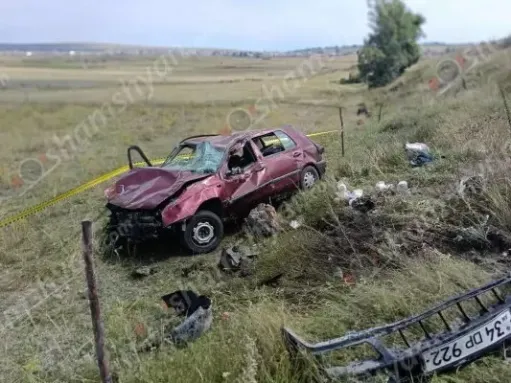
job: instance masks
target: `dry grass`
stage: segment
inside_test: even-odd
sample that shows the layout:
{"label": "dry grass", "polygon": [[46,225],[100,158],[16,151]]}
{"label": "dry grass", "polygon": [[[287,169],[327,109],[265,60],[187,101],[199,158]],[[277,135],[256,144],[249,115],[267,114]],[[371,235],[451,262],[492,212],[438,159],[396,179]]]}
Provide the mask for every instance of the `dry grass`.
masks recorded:
{"label": "dry grass", "polygon": [[[328,181],[323,188],[295,197],[283,217],[305,216],[307,227],[281,234],[277,242],[269,241],[252,278],[240,279],[218,273],[215,254],[194,258],[184,257],[173,243],[162,244],[163,250],[148,249],[129,259],[98,259],[97,268],[112,367],[124,382],[283,382],[310,381],[316,372],[309,366],[296,372],[288,360],[278,330],[283,323],[314,340],[402,318],[466,288],[486,282],[495,274],[500,248],[461,248],[441,241],[434,230],[440,222],[452,228],[475,227],[485,213],[492,216],[489,224],[508,234],[510,228],[508,167],[501,149],[510,132],[498,91],[488,85],[442,98],[434,97],[420,79],[430,76],[431,62],[421,63],[403,78],[403,86],[396,92],[368,92],[357,86],[341,86],[332,82],[345,75],[354,62],[344,59],[327,64],[332,69],[300,83],[298,90],[286,94],[257,126],[291,123],[309,132],[338,128],[338,112],[333,106],[342,103],[345,107],[347,155],[342,159],[337,136],[318,136],[317,141],[326,146],[331,183],[343,177],[351,187],[371,187],[379,180],[395,182],[406,178],[412,188],[412,196],[405,200],[395,197],[381,201],[376,214],[362,231],[360,222],[332,200]],[[79,220],[101,213],[103,185],[44,211],[0,232],[1,244],[0,311],[4,313],[2,335],[0,378],[10,382],[97,382],[88,301],[82,297],[85,286],[79,236]],[[55,169],[21,197],[24,184],[13,197],[1,202],[2,217],[66,190],[125,163],[126,146],[137,143],[152,157],[165,156],[179,138],[196,133],[213,133],[222,128],[232,108],[249,106],[261,96],[261,84],[282,86],[284,76],[302,63],[295,60],[191,60],[176,68],[173,84],[154,83],[154,96],[146,101],[143,94],[79,147],[83,149],[62,160]],[[12,178],[21,161],[58,149],[50,141],[73,134],[78,125],[119,90],[117,75],[136,77],[148,63],[108,63],[100,70],[25,68],[10,61],[6,70],[13,79],[36,83],[50,72],[54,78],[102,83],[90,89],[56,90],[26,88],[25,92],[0,90],[1,139],[10,147],[0,153],[2,190],[10,191]],[[136,347],[143,340],[135,334],[136,324],[143,323],[151,336],[159,336],[162,325],[175,320],[159,308],[159,296],[182,287],[192,288],[213,297],[215,317],[213,330],[183,351],[169,347],[152,354],[137,354]],[[458,374],[435,378],[434,382],[506,382],[510,367],[496,358],[486,358]],[[406,141],[425,140],[442,157],[429,168],[410,169],[401,148]],[[481,172],[491,186],[481,198],[452,203],[459,178]],[[375,114],[376,101],[386,99],[381,123],[372,118],[357,126],[356,105],[363,100]],[[139,282],[128,277],[135,266],[148,263],[159,265],[159,272]],[[259,280],[285,270],[280,288],[253,288]],[[350,288],[333,275],[335,266],[356,275],[357,285]],[[430,229],[423,242],[412,243],[406,235],[414,228]],[[378,266],[369,262],[374,252],[382,257]],[[193,267],[196,271],[183,278],[181,269]],[[94,227],[101,229],[102,217]],[[486,168],[478,167],[486,159]]]}

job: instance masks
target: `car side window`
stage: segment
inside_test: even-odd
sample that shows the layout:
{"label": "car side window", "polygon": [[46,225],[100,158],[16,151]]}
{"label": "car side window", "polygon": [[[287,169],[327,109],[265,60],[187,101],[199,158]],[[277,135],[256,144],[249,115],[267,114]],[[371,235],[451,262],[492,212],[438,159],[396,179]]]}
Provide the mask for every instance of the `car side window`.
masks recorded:
{"label": "car side window", "polygon": [[228,162],[228,169],[232,171],[236,168],[238,168],[242,171],[252,164],[256,162],[256,158],[250,145],[250,142],[246,142],[241,150],[238,149],[237,153],[233,153],[229,155]]}
{"label": "car side window", "polygon": [[253,138],[254,142],[261,152],[264,157],[277,153],[281,152],[286,150],[286,148],[281,141],[278,136],[274,133],[271,133]]}
{"label": "car side window", "polygon": [[285,150],[292,149],[290,148],[296,147],[296,144],[288,135],[281,131],[276,131],[275,134],[279,139],[281,143]]}

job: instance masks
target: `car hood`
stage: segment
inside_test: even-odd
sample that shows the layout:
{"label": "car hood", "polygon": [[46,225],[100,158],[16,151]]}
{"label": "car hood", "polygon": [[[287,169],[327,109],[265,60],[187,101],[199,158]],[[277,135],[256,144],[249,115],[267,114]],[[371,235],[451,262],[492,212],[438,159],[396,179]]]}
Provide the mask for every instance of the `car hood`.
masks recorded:
{"label": "car hood", "polygon": [[193,182],[210,177],[212,174],[200,174],[189,172],[185,172],[173,171],[161,168],[148,167],[142,168],[132,169],[104,192],[107,198],[109,203],[118,207],[131,210],[140,209],[154,209],[166,199],[181,190],[184,185]]}

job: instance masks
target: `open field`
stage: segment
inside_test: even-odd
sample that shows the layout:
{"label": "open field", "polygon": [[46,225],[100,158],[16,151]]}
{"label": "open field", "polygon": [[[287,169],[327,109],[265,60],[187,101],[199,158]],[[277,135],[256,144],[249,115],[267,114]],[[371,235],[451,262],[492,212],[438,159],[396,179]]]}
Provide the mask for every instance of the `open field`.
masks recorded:
{"label": "open field", "polygon": [[[222,129],[233,109],[256,107],[256,128],[290,123],[310,133],[339,128],[338,105],[343,105],[346,130],[346,157],[341,159],[339,137],[335,134],[315,139],[327,148],[329,186],[343,177],[351,187],[371,188],[379,179],[389,182],[408,180],[413,194],[406,198],[386,198],[374,217],[360,225],[347,209],[334,201],[330,189],[322,187],[292,199],[288,212],[305,218],[306,225],[297,231],[287,230],[275,241],[267,240],[252,277],[238,278],[220,274],[216,268],[217,254],[187,258],[172,242],[139,251],[136,257],[121,260],[102,257],[97,243],[97,269],[112,368],[124,382],[281,382],[312,381],[312,368],[296,373],[290,365],[278,331],[283,323],[314,340],[400,319],[464,289],[480,285],[508,267],[500,248],[455,245],[437,233],[471,227],[486,232],[482,219],[488,213],[491,225],[509,233],[511,223],[508,166],[504,152],[510,132],[503,102],[494,83],[472,82],[468,90],[437,95],[427,87],[437,61],[422,60],[395,83],[397,90],[366,91],[362,85],[338,85],[338,80],[353,70],[355,56],[342,58],[280,59],[188,58],[164,63],[158,58],[137,63],[106,62],[102,68],[67,67],[61,63],[18,63],[5,59],[0,67],[0,140],[3,144],[0,154],[0,216],[5,217],[126,163],[126,146],[138,143],[151,158],[166,156],[178,140],[197,133],[216,133]],[[105,183],[0,231],[0,311],[3,315],[0,380],[8,382],[98,382],[81,252],[80,221],[103,213]],[[134,331],[142,322],[150,335],[159,336],[162,325],[173,319],[159,307],[159,296],[184,287],[212,296],[215,316],[212,330],[183,351],[167,347],[156,353],[141,354],[135,350],[145,336]],[[433,382],[505,382],[511,374],[511,366],[491,356],[458,373],[434,378]],[[482,173],[490,185],[482,205],[456,205],[456,187],[461,176]],[[402,151],[405,142],[424,141],[442,156],[431,167],[411,169]],[[506,74],[510,51],[497,52],[476,70],[484,77],[493,67]],[[140,264],[158,265],[159,272],[140,281],[131,280],[130,271]],[[257,281],[284,271],[280,287],[257,287]],[[356,277],[356,286],[350,286],[334,275],[337,267]],[[369,119],[356,117],[357,104],[364,101],[374,115]],[[384,102],[381,121],[377,122],[377,102]],[[408,238],[411,232],[424,235],[420,240]],[[104,214],[94,226],[99,230],[105,219]],[[236,233],[226,239],[226,244],[238,239]],[[183,269],[194,269],[184,278]],[[23,180],[17,179],[21,167]],[[502,85],[511,83],[505,76]]]}

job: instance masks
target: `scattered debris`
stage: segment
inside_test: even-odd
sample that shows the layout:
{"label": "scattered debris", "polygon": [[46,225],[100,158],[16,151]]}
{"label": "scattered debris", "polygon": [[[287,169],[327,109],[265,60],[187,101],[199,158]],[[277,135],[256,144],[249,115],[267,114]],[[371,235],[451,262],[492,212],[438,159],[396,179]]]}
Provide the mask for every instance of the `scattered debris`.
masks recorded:
{"label": "scattered debris", "polygon": [[276,275],[265,279],[260,282],[259,285],[260,286],[264,286],[277,287],[280,282],[281,279],[284,274],[285,273],[280,273]]}
{"label": "scattered debris", "polygon": [[400,181],[397,185],[397,192],[402,195],[408,195],[410,192],[407,181]]}
{"label": "scattered debris", "polygon": [[281,229],[281,225],[279,221],[277,213],[274,207],[268,204],[260,204],[250,212],[244,223],[243,229],[245,233],[256,238],[269,237],[277,234]]}
{"label": "scattered debris", "polygon": [[242,270],[246,273],[249,269],[258,253],[258,252],[254,250],[247,246],[238,246],[236,245],[223,249],[218,266],[224,271],[237,271]]}
{"label": "scattered debris", "polygon": [[187,313],[187,318],[179,325],[172,329],[170,336],[171,341],[175,344],[181,346],[197,339],[204,333],[210,329],[213,317],[211,307],[211,300],[205,296],[199,296],[196,301],[192,302],[193,311],[189,310]]}
{"label": "scattered debris", "polygon": [[484,178],[478,174],[474,176],[465,177],[459,182],[458,192],[462,197],[478,195],[481,194],[484,188]]}
{"label": "scattered debris", "polygon": [[161,298],[164,302],[168,308],[174,308],[176,314],[181,316],[183,315],[190,316],[204,301],[204,299],[209,299],[204,296],[198,296],[194,291],[190,290],[177,290],[172,293],[162,296]]}
{"label": "scattered debris", "polygon": [[189,266],[183,267],[181,270],[181,276],[185,278],[187,278],[192,275],[196,272],[200,270],[205,266],[204,262],[200,261],[198,261]]}
{"label": "scattered debris", "polygon": [[413,167],[419,167],[431,162],[435,159],[433,157],[430,153],[430,149],[426,144],[422,143],[410,143],[406,142],[405,145],[405,149],[408,159],[410,163]]}
{"label": "scattered debris", "polygon": [[336,197],[333,199],[337,202],[343,201],[356,210],[366,212],[373,209],[375,206],[374,202],[371,200],[370,196],[364,196],[364,193],[362,189],[356,189],[351,192],[347,189],[346,185],[342,181],[338,181],[337,186]]}
{"label": "scattered debris", "polygon": [[368,119],[371,115],[366,106],[364,103],[360,103],[358,106],[357,112],[357,116],[364,115],[365,115]]}
{"label": "scattered debris", "polygon": [[372,200],[370,196],[362,196],[349,200],[349,204],[353,209],[366,213],[371,210],[375,209],[375,204]]}
{"label": "scattered debris", "polygon": [[363,190],[361,189],[355,189],[352,193],[348,190],[346,185],[341,181],[340,180],[337,184],[337,188],[335,201],[338,202],[343,201],[343,200],[349,203],[349,204],[354,200],[363,196]]}
{"label": "scattered debris", "polygon": [[383,181],[380,181],[376,183],[375,188],[377,191],[378,192],[383,192],[390,191],[394,190],[394,185],[392,184],[387,184]]}
{"label": "scattered debris", "polygon": [[351,200],[352,199],[357,199],[362,197],[364,193],[362,189],[355,189],[352,194]]}
{"label": "scattered debris", "polygon": [[349,193],[347,189],[347,187],[342,181],[338,181],[336,186],[337,188],[335,201],[339,202],[342,200],[348,201],[350,197],[349,198]]}
{"label": "scattered debris", "polygon": [[158,271],[157,267],[153,266],[152,267],[148,266],[143,266],[136,269],[132,272],[132,277],[135,278],[143,278],[149,276],[158,272]]}
{"label": "scattered debris", "polygon": [[292,220],[289,224],[291,228],[295,229],[295,230],[302,226],[303,224],[302,220]]}
{"label": "scattered debris", "polygon": [[[179,290],[161,297],[167,307],[175,309],[177,315],[181,316],[186,315],[186,319],[180,324],[172,329],[168,335],[164,337],[163,341],[172,343],[176,346],[184,346],[188,343],[197,339],[204,333],[210,329],[213,319],[211,299],[203,295],[199,296],[191,290]],[[161,340],[147,342],[139,351],[149,351],[159,347],[161,343]]]}
{"label": "scattered debris", "polygon": [[392,195],[399,194],[403,196],[409,195],[411,193],[410,192],[407,181],[400,181],[396,184],[398,185],[392,184],[387,184],[383,181],[378,181],[375,186],[375,189],[378,194],[384,194],[388,193]]}

